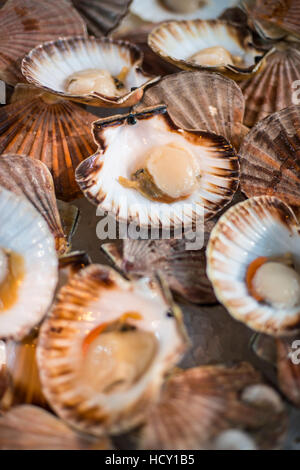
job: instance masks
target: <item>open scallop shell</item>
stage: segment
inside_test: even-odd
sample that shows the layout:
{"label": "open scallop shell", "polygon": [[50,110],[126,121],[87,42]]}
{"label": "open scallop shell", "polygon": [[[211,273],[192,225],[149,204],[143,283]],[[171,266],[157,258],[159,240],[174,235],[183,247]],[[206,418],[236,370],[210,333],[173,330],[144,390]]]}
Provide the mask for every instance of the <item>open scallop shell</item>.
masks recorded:
{"label": "open scallop shell", "polygon": [[259,121],[269,115],[293,104],[297,100],[295,84],[300,80],[300,44],[279,42],[281,43],[276,44],[266,58],[265,66],[258,74],[245,81],[240,84],[246,101],[245,116],[244,122],[247,126],[251,127]]}
{"label": "open scallop shell", "polygon": [[[127,42],[117,41],[107,38],[79,37],[66,38],[42,44],[34,49],[22,60],[22,71],[27,81],[44,90],[67,99],[94,106],[109,107],[126,107],[133,106],[142,98],[145,87],[157,81],[160,77],[155,77],[145,74],[140,68],[144,56],[137,47]],[[89,69],[96,69],[107,70],[113,77],[117,77],[125,67],[129,70],[124,82],[126,92],[121,96],[108,96],[95,92],[84,95],[75,95],[65,91],[66,81],[68,77],[77,72]]]}
{"label": "open scallop shell", "polygon": [[57,39],[62,36],[76,35],[85,34],[86,30],[84,22],[74,8],[66,0],[49,0],[45,1],[35,0],[8,0],[4,6],[0,11],[0,28],[1,32],[0,45],[0,78],[10,84],[14,85],[22,80],[22,75],[20,69],[20,65],[24,55],[37,45],[43,42]]}
{"label": "open scallop shell", "polygon": [[[282,441],[286,427],[286,415],[283,403],[279,395],[269,387],[263,384],[259,373],[254,370],[250,364],[244,363],[232,367],[219,366],[205,366],[189,369],[175,374],[168,379],[162,392],[159,403],[150,410],[147,422],[140,432],[138,443],[140,449],[154,449],[171,450],[228,449],[230,444],[236,449],[243,449],[246,442],[246,448],[250,449],[265,448],[277,448]],[[231,434],[233,439],[228,439]]]}
{"label": "open scallop shell", "polygon": [[298,210],[300,203],[299,158],[300,142],[299,138],[300,118],[300,106],[292,106],[269,116],[257,124],[246,137],[240,150],[241,162],[241,189],[248,197],[264,195],[274,195]]}
{"label": "open scallop shell", "polygon": [[[91,265],[73,276],[60,292],[52,313],[42,326],[37,353],[40,375],[44,392],[49,402],[58,415],[74,427],[94,435],[102,435],[106,433],[119,433],[133,427],[141,422],[148,408],[157,398],[165,373],[176,364],[185,349],[186,341],[178,308],[171,305],[158,286],[146,279],[134,283],[127,281],[107,266]],[[82,376],[85,342],[96,329],[98,337],[101,337],[101,327],[113,324],[124,317],[128,318],[125,323],[139,332],[147,333],[157,340],[156,348],[146,369],[142,369],[134,382],[130,383],[123,389],[100,386],[99,380],[97,386]],[[120,363],[116,362],[112,371],[106,371],[107,377],[113,383],[118,377],[114,378],[113,370],[117,370]],[[124,378],[117,381],[115,385],[124,383]],[[104,361],[97,373],[101,374],[101,367],[105,367]],[[142,353],[138,353],[136,360],[140,357]]]}
{"label": "open scallop shell", "polygon": [[46,221],[56,241],[56,249],[59,254],[63,254],[68,250],[68,245],[61,223],[60,217],[57,206],[56,201],[52,176],[46,166],[41,162],[25,156],[13,155],[1,155],[0,160],[0,185],[6,189],[11,191],[18,195],[26,197],[40,213]]}
{"label": "open scallop shell", "polygon": [[205,71],[198,71],[196,72],[182,72],[165,77],[157,84],[146,90],[141,103],[137,105],[136,109],[139,110],[146,106],[154,106],[159,104],[163,104],[167,105],[168,113],[176,124],[183,129],[200,130],[211,132],[225,137],[237,149],[247,130],[243,125],[244,109],[245,105],[244,98],[238,85],[233,81],[221,75]]}
{"label": "open scallop shell", "polygon": [[0,245],[2,249],[11,251],[23,257],[24,263],[24,272],[22,281],[18,285],[15,302],[0,314],[0,338],[8,338],[21,339],[43,318],[52,300],[57,280],[57,258],[54,239],[44,219],[31,204],[24,198],[17,196],[11,192],[1,188],[0,193]]}
{"label": "open scallop shell", "polygon": [[[242,80],[247,78],[258,72],[264,63],[264,53],[253,46],[251,34],[240,28],[234,25],[221,20],[213,20],[209,21],[197,20],[192,21],[174,21],[161,24],[156,27],[150,34],[147,42],[154,52],[164,59],[180,68],[184,70],[208,70],[221,73],[236,80]],[[230,64],[217,66],[201,65],[196,64],[190,57],[201,50],[222,45],[233,56],[239,56],[244,62],[244,66],[230,65]]]}
{"label": "open scallop shell", "polygon": [[298,335],[294,337],[278,339],[277,342],[277,358],[278,380],[279,386],[282,392],[295,406],[300,407],[300,356],[299,352],[300,346],[300,339]]}
{"label": "open scallop shell", "polygon": [[251,262],[261,256],[280,256],[290,253],[294,262],[296,270],[300,268],[300,241],[298,221],[290,208],[280,200],[274,197],[266,196],[252,198],[234,206],[225,213],[218,221],[212,232],[207,249],[207,274],[214,287],[217,298],[227,309],[231,315],[255,330],[274,335],[281,335],[300,327],[300,306],[279,309],[258,301],[249,293],[245,278],[247,270]]}
{"label": "open scallop shell", "polygon": [[[0,108],[0,154],[14,154],[25,155],[42,161],[48,168],[52,174],[55,187],[56,197],[68,201],[74,199],[81,194],[74,177],[75,168],[82,161],[94,152],[96,148],[90,130],[91,123],[96,119],[95,115],[68,101],[57,100],[57,97],[45,94],[39,90],[32,91],[24,86],[21,93],[23,100],[18,100],[11,104]],[[30,94],[28,99],[23,99],[27,89]]]}
{"label": "open scallop shell", "polygon": [[112,449],[112,445],[108,438],[96,439],[86,435],[77,434],[58,418],[39,407],[27,405],[23,405],[14,408],[0,417],[0,449],[3,450],[108,450]]}
{"label": "open scallop shell", "polygon": [[[82,163],[76,170],[76,180],[87,198],[95,204],[100,204],[102,209],[115,215],[119,220],[133,223],[143,227],[175,227],[184,225],[192,225],[200,220],[211,218],[220,210],[230,202],[237,188],[238,182],[239,166],[237,158],[232,148],[223,137],[214,134],[197,131],[184,131],[176,126],[167,114],[165,106],[158,106],[154,108],[147,108],[137,113],[116,116],[99,120],[93,124],[94,137],[99,146],[98,152]],[[145,153],[155,145],[162,145],[170,142],[174,142],[190,149],[199,162],[201,176],[198,186],[191,196],[183,201],[177,201],[169,204],[152,201],[133,189],[124,188],[118,181],[120,176],[130,178],[132,169],[137,167],[140,161],[142,166]]]}

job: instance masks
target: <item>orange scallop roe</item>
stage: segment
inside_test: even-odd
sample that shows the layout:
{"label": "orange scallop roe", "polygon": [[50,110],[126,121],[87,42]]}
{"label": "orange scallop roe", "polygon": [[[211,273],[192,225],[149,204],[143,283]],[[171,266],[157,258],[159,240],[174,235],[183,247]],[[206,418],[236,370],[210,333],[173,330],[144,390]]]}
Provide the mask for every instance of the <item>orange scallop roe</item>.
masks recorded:
{"label": "orange scallop roe", "polygon": [[264,300],[262,296],[257,293],[254,288],[253,283],[254,276],[256,275],[258,269],[264,264],[268,261],[268,258],[263,256],[257,258],[253,261],[252,261],[248,267],[246,275],[246,284],[249,292],[256,300],[260,302]]}

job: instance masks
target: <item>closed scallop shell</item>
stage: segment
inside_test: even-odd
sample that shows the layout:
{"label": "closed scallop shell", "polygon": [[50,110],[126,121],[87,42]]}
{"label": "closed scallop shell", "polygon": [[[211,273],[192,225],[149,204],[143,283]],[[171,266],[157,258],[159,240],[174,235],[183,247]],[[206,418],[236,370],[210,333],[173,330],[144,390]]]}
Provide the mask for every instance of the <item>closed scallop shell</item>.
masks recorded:
{"label": "closed scallop shell", "polygon": [[249,292],[246,280],[246,275],[249,265],[259,257],[283,256],[290,252],[296,271],[300,266],[300,241],[298,221],[290,207],[276,197],[262,196],[249,199],[232,207],[221,217],[212,231],[207,250],[207,274],[212,283],[217,297],[233,317],[255,330],[276,336],[298,330],[300,326],[300,306],[276,308],[266,303],[257,301]]}
{"label": "closed scallop shell", "polygon": [[168,112],[174,122],[180,127],[184,129],[209,131],[225,137],[236,148],[238,148],[242,139],[247,131],[243,125],[245,102],[243,95],[238,85],[233,81],[221,75],[205,71],[199,71],[195,72],[182,72],[165,77],[159,83],[154,85],[146,91],[140,104],[137,105],[136,109],[140,109],[144,106],[154,106],[160,104],[166,104]]}
{"label": "closed scallop shell", "polygon": [[[51,173],[54,181],[56,196],[62,200],[69,201],[80,195],[80,191],[75,181],[74,172],[78,164],[94,152],[96,148],[90,130],[91,123],[96,119],[95,115],[68,101],[57,100],[57,98],[38,91],[30,92],[35,94],[27,99],[18,100],[0,109],[0,153],[24,155],[39,160],[47,166]],[[24,96],[25,89],[21,94]]]}
{"label": "closed scallop shell", "polygon": [[[204,21],[199,19],[191,21],[171,21],[159,25],[149,34],[148,43],[152,50],[165,60],[175,65],[181,69],[193,71],[198,70],[208,70],[214,72],[218,72],[239,81],[248,78],[258,72],[264,63],[264,52],[257,49],[252,45],[253,40],[250,32],[236,26],[225,21],[217,20]],[[240,57],[243,62],[240,66],[230,64],[220,65],[200,65],[193,61],[191,56],[200,51],[208,48],[222,46],[233,56]]]}
{"label": "closed scallop shell", "polygon": [[[125,42],[113,40],[109,38],[100,38],[75,36],[45,43],[32,50],[22,61],[22,72],[28,82],[46,91],[57,95],[66,99],[94,106],[107,107],[129,107],[134,105],[142,98],[145,87],[157,81],[159,77],[150,76],[141,70],[143,56],[141,52],[135,45]],[[73,74],[88,69],[107,70],[113,77],[117,77],[126,68],[128,73],[123,81],[126,92],[120,96],[109,96],[93,91],[87,94],[78,95],[67,92],[65,88],[67,79]]]}
{"label": "closed scallop shell", "polygon": [[240,83],[246,102],[244,123],[251,128],[259,121],[271,114],[282,109],[295,104],[298,98],[296,85],[300,79],[300,48],[299,44],[291,43],[281,43],[277,44],[269,54],[266,60],[264,68],[256,75],[245,81]]}
{"label": "closed scallop shell", "polygon": [[8,0],[0,11],[0,27],[1,31],[0,46],[0,78],[10,84],[13,85],[23,80],[20,68],[21,62],[25,54],[29,52],[32,48],[43,42],[56,39],[63,36],[86,34],[86,29],[85,25],[78,12],[65,0],[49,0],[45,1],[35,0]]}
{"label": "closed scallop shell", "polygon": [[277,360],[278,382],[280,389],[287,399],[297,407],[300,407],[300,358],[299,352],[300,344],[299,335],[295,336],[296,337],[281,338],[277,340]]}
{"label": "closed scallop shell", "polygon": [[298,210],[300,203],[299,157],[300,143],[299,133],[300,121],[300,106],[291,106],[283,110],[273,114],[257,124],[246,137],[240,150],[241,166],[241,189],[248,197],[266,195],[274,195],[293,207]]}

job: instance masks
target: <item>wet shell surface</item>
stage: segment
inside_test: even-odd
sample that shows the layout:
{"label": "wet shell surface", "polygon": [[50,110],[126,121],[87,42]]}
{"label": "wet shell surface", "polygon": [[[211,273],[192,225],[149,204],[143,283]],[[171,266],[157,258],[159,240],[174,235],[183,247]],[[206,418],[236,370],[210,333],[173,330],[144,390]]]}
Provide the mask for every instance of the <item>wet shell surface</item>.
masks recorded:
{"label": "wet shell surface", "polygon": [[140,449],[186,450],[213,449],[225,450],[232,449],[241,449],[275,448],[279,446],[286,428],[286,416],[280,396],[268,386],[262,384],[260,376],[249,364],[244,363],[233,367],[217,366],[206,366],[189,369],[175,374],[168,379],[162,392],[159,403],[150,410],[147,423],[141,431],[138,443]]}
{"label": "wet shell surface", "polygon": [[182,72],[165,77],[159,83],[154,85],[146,91],[140,104],[137,105],[136,110],[141,109],[146,106],[154,106],[159,104],[163,104],[167,105],[168,113],[176,124],[183,129],[200,130],[211,132],[223,136],[237,149],[247,129],[242,125],[243,121],[245,104],[243,95],[238,85],[233,81],[221,75],[205,71],[198,71],[196,72]]}
{"label": "wet shell surface", "polygon": [[265,66],[258,74],[245,81],[240,83],[246,101],[245,116],[245,124],[251,128],[259,121],[271,114],[298,102],[300,103],[297,84],[300,79],[300,45],[295,43],[285,43],[281,42],[276,45],[266,58]]}
{"label": "wet shell surface", "polygon": [[[148,38],[148,43],[154,52],[164,59],[180,68],[184,70],[201,70],[206,69],[215,72],[220,72],[234,79],[239,80],[245,79],[258,71],[263,64],[264,60],[263,58],[264,52],[260,51],[251,45],[252,41],[251,34],[236,26],[221,20],[211,20],[209,21],[197,20],[191,21],[173,21],[164,23],[157,26],[150,34]],[[213,56],[211,48],[223,48],[227,53],[225,57],[217,58],[215,64],[210,61]],[[204,52],[207,50],[207,55],[198,62],[193,56],[201,51]]]}
{"label": "wet shell surface", "polygon": [[[22,61],[22,72],[28,82],[48,92],[53,93],[64,98],[94,106],[109,107],[126,107],[133,106],[142,98],[145,87],[157,81],[159,77],[154,77],[144,73],[141,69],[143,55],[137,47],[126,42],[118,41],[107,38],[81,37],[80,36],[61,39],[41,45],[32,50]],[[76,73],[90,70],[103,70],[109,72],[113,80],[117,80],[114,95],[107,94],[108,92],[101,93],[93,90],[77,94],[67,91],[68,80]],[[121,74],[125,77],[120,78]]]}
{"label": "wet shell surface", "polygon": [[298,334],[297,336],[293,337],[278,339],[277,342],[277,360],[278,380],[279,386],[282,392],[295,406],[300,407],[300,355],[299,351],[300,347],[300,339]]}
{"label": "wet shell surface", "polygon": [[0,296],[1,300],[0,319],[0,338],[8,338],[21,339],[43,318],[52,300],[57,280],[57,258],[54,239],[44,219],[26,199],[15,195],[11,192],[0,188],[0,236],[1,258],[1,285]]}
{"label": "wet shell surface", "polygon": [[273,335],[281,335],[300,327],[300,305],[289,305],[283,302],[279,307],[262,299],[258,300],[251,290],[247,282],[250,265],[255,261],[263,258],[272,259],[280,259],[289,254],[296,271],[300,269],[300,246],[299,225],[293,212],[287,205],[277,198],[268,196],[262,196],[249,199],[231,208],[221,217],[212,231],[207,250],[207,274],[213,285],[217,297],[233,317],[245,323],[252,329]]}
{"label": "wet shell surface", "polygon": [[1,31],[0,46],[0,78],[8,83],[12,85],[24,80],[21,73],[20,68],[21,61],[26,53],[28,53],[33,47],[46,41],[57,39],[62,36],[76,35],[85,34],[86,30],[85,24],[75,9],[70,6],[69,2],[62,0],[49,0],[45,1],[35,0],[8,0],[4,6],[0,11],[0,27]]}
{"label": "wet shell surface", "polygon": [[[130,222],[143,227],[168,227],[175,228],[185,223],[186,227],[200,220],[211,218],[220,210],[230,202],[237,188],[239,169],[238,160],[232,148],[223,137],[198,131],[186,132],[176,126],[166,112],[166,106],[159,106],[154,108],[148,108],[138,113],[117,116],[100,120],[94,123],[93,128],[94,137],[99,146],[98,152],[82,163],[76,170],[76,180],[87,198],[92,202],[100,205],[103,210],[111,213],[122,221]],[[121,185],[119,178],[127,179],[131,177],[131,173],[145,164],[145,155],[156,146],[163,146],[168,144],[177,145],[190,152],[199,164],[200,177],[195,188],[189,196],[182,200],[171,200],[174,202],[161,202],[149,199],[138,191]]]}
{"label": "wet shell surface", "polygon": [[248,197],[264,195],[274,195],[298,210],[300,203],[300,191],[299,168],[300,162],[299,158],[300,144],[299,130],[300,126],[300,106],[291,106],[270,116],[257,124],[246,137],[240,150],[241,164],[241,189]]}
{"label": "wet shell surface", "polygon": [[55,187],[56,196],[62,200],[69,201],[81,194],[74,178],[75,169],[79,163],[93,153],[96,149],[90,130],[91,123],[96,119],[95,115],[84,110],[79,106],[68,101],[57,100],[57,98],[35,90],[32,97],[24,99],[27,87],[22,92],[23,99],[6,106],[0,107],[0,153],[26,155],[40,161],[46,165],[52,174]]}
{"label": "wet shell surface", "polygon": [[41,162],[26,156],[12,155],[1,155],[0,160],[0,186],[8,190],[13,192],[17,195],[24,196],[29,200],[45,219],[56,241],[56,249],[59,254],[63,254],[67,251],[68,245],[61,223],[60,217],[57,206],[53,181],[52,177],[47,167]]}
{"label": "wet shell surface", "polygon": [[75,428],[96,435],[120,433],[139,424],[143,419],[147,409],[157,398],[165,373],[176,364],[185,349],[185,334],[182,328],[180,310],[169,303],[158,286],[145,279],[132,283],[124,279],[110,268],[99,265],[91,265],[73,276],[60,292],[52,313],[42,326],[37,353],[40,375],[44,393],[55,412]]}
{"label": "wet shell surface", "polygon": [[104,438],[97,440],[91,437],[77,434],[58,418],[39,407],[27,405],[15,407],[0,418],[0,449],[3,450],[110,450],[112,446],[108,438]]}

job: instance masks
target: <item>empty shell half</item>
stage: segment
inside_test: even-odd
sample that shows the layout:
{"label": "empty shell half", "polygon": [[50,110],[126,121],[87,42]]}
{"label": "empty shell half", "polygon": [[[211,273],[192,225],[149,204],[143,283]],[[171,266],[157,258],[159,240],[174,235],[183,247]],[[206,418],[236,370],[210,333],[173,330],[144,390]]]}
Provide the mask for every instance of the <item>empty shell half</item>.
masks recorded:
{"label": "empty shell half", "polygon": [[217,297],[224,305],[232,316],[248,325],[252,329],[273,335],[281,335],[300,328],[300,241],[298,221],[290,207],[277,198],[268,196],[252,198],[234,206],[221,217],[212,231],[207,250],[207,274],[213,285]]}
{"label": "empty shell half", "polygon": [[132,106],[142,99],[144,88],[148,85],[157,81],[159,77],[148,76],[140,68],[144,56],[137,47],[129,43],[106,38],[82,37],[63,38],[53,42],[45,43],[35,48],[22,60],[22,73],[28,81],[39,88],[67,99],[95,106],[108,107],[127,107]]}
{"label": "empty shell half", "polygon": [[185,224],[185,227],[213,216],[231,201],[238,184],[239,165],[234,150],[223,137],[214,134],[197,131],[185,131],[176,126],[166,112],[166,106],[156,106],[137,113],[116,116],[100,120],[93,124],[94,137],[99,146],[98,152],[82,163],[76,170],[76,180],[87,198],[92,202],[99,204],[103,210],[111,213],[119,220],[133,223],[143,227],[177,228]]}
{"label": "empty shell half", "polygon": [[199,19],[191,21],[173,21],[164,23],[157,26],[150,34],[148,39],[148,43],[152,50],[164,59],[180,68],[184,70],[198,70],[205,69],[216,72],[216,71],[236,80],[240,80],[245,79],[254,74],[260,69],[264,62],[264,52],[257,49],[252,45],[252,35],[243,29],[221,20],[216,20],[204,21]]}
{"label": "empty shell half", "polygon": [[57,280],[57,258],[54,239],[45,220],[28,201],[0,187],[0,338],[8,338],[21,339],[43,318],[52,300]]}
{"label": "empty shell half", "polygon": [[143,419],[147,409],[157,398],[165,373],[177,363],[186,347],[186,339],[181,320],[181,315],[177,307],[170,305],[162,290],[155,284],[146,279],[135,282],[128,282],[110,268],[99,265],[91,265],[72,276],[60,292],[51,314],[42,325],[37,352],[37,356],[43,390],[49,402],[58,415],[75,428],[96,435],[119,433],[139,424]]}

